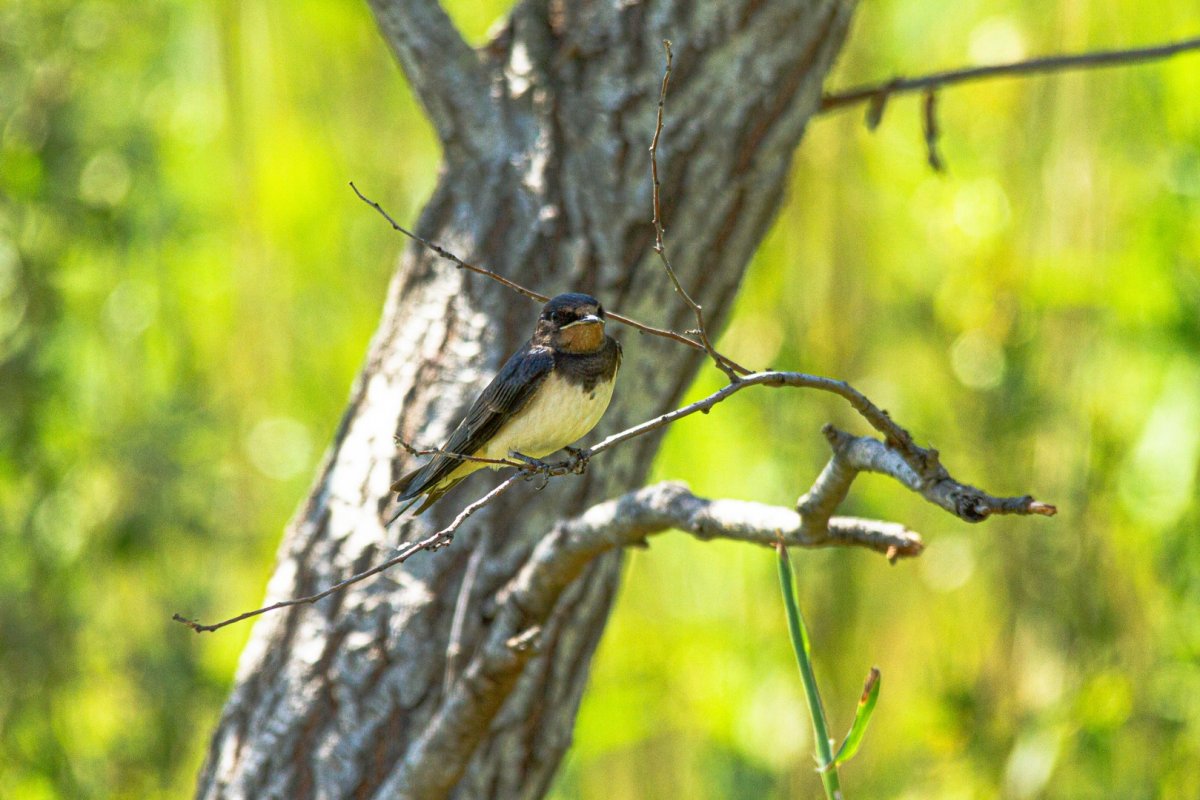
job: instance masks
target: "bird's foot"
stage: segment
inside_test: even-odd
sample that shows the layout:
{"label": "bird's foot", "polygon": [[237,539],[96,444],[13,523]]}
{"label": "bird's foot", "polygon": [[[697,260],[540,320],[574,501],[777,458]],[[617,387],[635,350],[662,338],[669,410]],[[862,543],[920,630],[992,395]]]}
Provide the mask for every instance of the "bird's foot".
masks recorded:
{"label": "bird's foot", "polygon": [[591,451],[589,448],[577,448],[568,446],[564,448],[569,456],[565,466],[572,474],[582,475],[586,470],[590,461]]}
{"label": "bird's foot", "polygon": [[521,463],[526,471],[532,473],[548,473],[553,469],[552,465],[540,459],[528,456],[514,450],[515,451],[509,451],[508,456],[511,460]]}
{"label": "bird's foot", "polygon": [[449,532],[436,539],[425,546],[424,549],[428,551],[433,552],[448,546],[452,543],[454,536],[454,532]]}
{"label": "bird's foot", "polygon": [[522,469],[526,472],[526,481],[537,475],[541,475],[542,480],[536,491],[540,491],[546,487],[551,476],[555,474],[555,466],[540,459],[534,458],[515,451],[510,451],[508,455],[510,459],[519,462],[523,465]]}

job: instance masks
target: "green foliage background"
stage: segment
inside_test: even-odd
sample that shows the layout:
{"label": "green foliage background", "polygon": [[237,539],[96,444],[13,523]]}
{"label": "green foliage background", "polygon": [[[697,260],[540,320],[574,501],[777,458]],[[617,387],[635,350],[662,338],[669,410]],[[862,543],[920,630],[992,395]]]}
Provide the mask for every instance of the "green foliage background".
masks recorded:
{"label": "green foliage background", "polygon": [[[947,176],[926,168],[915,99],[895,100],[875,135],[854,111],[815,120],[796,159],[789,201],[754,264],[723,346],[739,361],[847,377],[939,449],[958,476],[999,492],[1034,492],[1062,509],[1056,520],[1000,519],[969,528],[882,479],[862,479],[846,511],[900,520],[927,535],[927,555],[896,567],[860,552],[800,552],[795,558],[831,724],[844,728],[869,665],[882,667],[886,687],[861,754],[843,773],[849,798],[1200,797],[1200,503],[1200,55],[1163,64],[963,87],[941,95]],[[214,617],[258,604],[282,529],[333,430],[376,321],[399,240],[345,188],[350,178],[409,220],[433,186],[439,153],[363,2],[8,0],[0,5],[0,796],[17,799],[187,797],[249,626],[199,638],[168,621],[175,609]],[[625,582],[554,798],[775,798],[816,796],[810,737],[769,551],[666,535],[630,558]],[[1137,44],[1200,34],[1195,0],[1155,3],[865,1],[831,86],[1025,54]],[[791,504],[824,463],[823,421],[863,428],[832,399],[764,389],[676,427],[654,472],[709,494]],[[504,9],[498,2],[460,0],[450,11],[476,42]],[[709,370],[692,390],[698,396],[721,380]]]}

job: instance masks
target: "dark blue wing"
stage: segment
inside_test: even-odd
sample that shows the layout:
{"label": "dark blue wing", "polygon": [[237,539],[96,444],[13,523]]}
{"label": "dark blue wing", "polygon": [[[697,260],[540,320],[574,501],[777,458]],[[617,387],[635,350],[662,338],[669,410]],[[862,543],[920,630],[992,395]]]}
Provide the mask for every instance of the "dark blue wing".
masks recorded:
{"label": "dark blue wing", "polygon": [[[501,426],[526,405],[553,369],[554,359],[552,351],[548,348],[527,343],[504,364],[494,379],[483,391],[441,449],[447,452],[471,456],[485,445],[499,430]],[[448,455],[436,455],[426,465],[406,475],[393,484],[392,490],[400,493],[399,501],[414,498],[435,487],[463,462]]]}

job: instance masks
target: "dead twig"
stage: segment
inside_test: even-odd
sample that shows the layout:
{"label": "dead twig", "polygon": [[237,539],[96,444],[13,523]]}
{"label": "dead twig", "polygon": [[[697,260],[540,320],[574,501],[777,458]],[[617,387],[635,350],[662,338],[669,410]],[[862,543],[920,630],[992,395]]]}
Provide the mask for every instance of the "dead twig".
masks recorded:
{"label": "dead twig", "polygon": [[823,96],[817,113],[826,113],[861,103],[868,103],[865,123],[869,130],[874,130],[880,123],[887,104],[892,95],[914,92],[923,92],[921,118],[928,163],[935,172],[945,172],[946,166],[938,148],[940,132],[937,115],[938,90],[959,83],[1019,75],[1042,74],[1067,70],[1096,68],[1159,60],[1200,49],[1200,36],[1176,42],[1133,49],[1098,51],[1080,54],[1048,56],[1016,62],[944,71],[914,78],[896,77],[883,83],[861,86]]}
{"label": "dead twig", "polygon": [[682,285],[666,253],[664,242],[664,228],[662,219],[660,199],[660,185],[657,156],[659,143],[662,131],[666,96],[672,71],[673,53],[670,41],[662,40],[667,58],[660,89],[655,130],[649,150],[651,163],[653,218],[655,233],[654,251],[658,256],[676,291],[692,311],[696,319],[697,326],[695,331],[703,348],[720,370],[735,384],[740,379],[739,375],[748,375],[751,371],[718,352],[712,344],[708,334],[702,307],[690,295]]}
{"label": "dead twig", "polygon": [[[359,199],[371,207],[387,221],[393,229],[421,245],[438,256],[453,263],[456,267],[491,279],[519,294],[535,301],[544,303],[551,298],[547,295],[536,292],[515,282],[492,270],[469,263],[445,248],[400,225],[380,204],[364,195],[352,181],[349,185]],[[611,310],[606,310],[607,318],[641,332],[667,339],[694,349],[707,351],[704,344],[672,330],[659,328],[641,322]]]}
{"label": "dead twig", "polygon": [[268,612],[298,605],[311,604],[404,562],[422,550],[434,551],[450,544],[457,529],[471,516],[509,490],[523,475],[518,471],[485,495],[464,508],[449,525],[421,540],[401,546],[399,553],[390,559],[366,570],[351,576],[318,593],[279,602],[240,614],[213,624],[206,624],[184,617],[177,613],[173,615],[173,620],[182,623],[197,633],[212,632],[224,627]]}
{"label": "dead twig", "polygon": [[[697,413],[705,413],[733,395],[753,386],[782,387],[823,390],[844,398],[885,439],[855,438],[827,426],[826,432],[836,456],[796,507],[803,520],[804,540],[795,542],[807,546],[859,544],[886,553],[890,561],[901,555],[915,555],[921,551],[898,550],[896,542],[904,527],[891,523],[845,518],[834,526],[830,514],[845,497],[851,481],[859,471],[884,472],[966,522],[978,522],[994,514],[1030,514],[1053,516],[1057,508],[1028,496],[999,498],[953,479],[940,462],[938,451],[917,446],[908,432],[861,393],[844,381],[796,372],[767,371],[749,374],[700,400],[611,435],[590,448],[578,451],[565,461],[544,465],[512,464],[519,470],[490,492],[466,507],[447,527],[418,542],[406,545],[396,557],[344,580],[319,593],[266,606],[208,626],[176,614],[173,618],[198,632],[209,632],[269,611],[302,604],[310,604],[401,563],[422,550],[436,550],[450,543],[454,532],[470,516],[533,472],[543,474],[547,479],[578,472],[579,463],[613,447]],[[851,453],[852,444],[860,449]]]}
{"label": "dead twig", "polygon": [[940,132],[937,116],[937,92],[931,89],[924,94],[923,109],[923,131],[926,147],[928,164],[936,172],[945,172],[946,168],[945,163],[940,154],[938,147]]}
{"label": "dead twig", "polygon": [[1065,54],[1046,56],[1015,62],[947,70],[916,77],[896,77],[884,83],[861,85],[846,90],[824,94],[817,113],[827,113],[865,102],[872,104],[872,114],[877,123],[885,102],[891,95],[927,91],[967,82],[1020,75],[1043,74],[1068,70],[1089,69],[1155,61],[1194,51],[1200,51],[1200,36],[1174,42],[1137,48],[1105,50],[1076,54]]}
{"label": "dead twig", "polygon": [[[953,479],[942,465],[937,450],[918,447],[908,432],[865,396],[844,381],[796,372],[769,371],[753,372],[717,352],[707,334],[702,308],[683,288],[665,251],[657,157],[673,57],[670,42],[664,40],[666,64],[660,91],[655,131],[650,148],[653,197],[654,248],[675,288],[696,317],[698,341],[671,331],[653,328],[609,312],[609,316],[618,322],[704,350],[729,378],[731,383],[705,398],[609,436],[589,449],[573,451],[567,460],[557,464],[476,458],[435,448],[421,450],[397,437],[396,442],[412,455],[440,454],[519,470],[488,493],[465,507],[448,526],[421,540],[402,546],[398,555],[315,594],[274,603],[213,624],[203,624],[176,614],[172,618],[199,633],[212,631],[270,611],[315,602],[406,561],[421,550],[436,550],[449,544],[456,530],[473,514],[533,472],[549,478],[582,471],[592,456],[696,413],[705,413],[736,393],[752,386],[806,388],[829,392],[844,398],[883,438],[853,437],[828,425],[824,430],[834,454],[810,490],[798,500],[794,518],[780,522],[779,509],[758,504],[736,504],[738,513],[728,517],[731,500],[719,504],[697,498],[676,485],[670,492],[675,515],[647,506],[636,521],[622,520],[629,541],[612,539],[612,531],[600,531],[592,548],[637,543],[645,534],[674,526],[685,528],[700,537],[777,541],[784,531],[792,531],[790,544],[807,546],[860,545],[885,553],[890,561],[922,552],[920,537],[896,523],[832,516],[859,472],[870,471],[890,475],[915,492],[968,522],[978,522],[994,514],[1031,514],[1054,516],[1057,508],[1029,497],[996,497]],[[458,267],[490,278],[527,297],[542,302],[549,299],[491,271],[468,263],[447,250],[399,225],[379,204],[367,198],[351,183],[356,195],[385,218],[392,227]],[[941,168],[936,148],[937,135],[935,87],[952,81],[943,74],[941,81],[925,81],[925,132],[931,166]],[[872,117],[877,123],[890,93],[913,90],[909,82],[899,78],[882,87],[856,90],[855,99],[829,100],[843,104],[869,99]],[[656,497],[653,486],[589,510],[582,518],[593,527],[601,514],[616,514],[627,500]],[[470,593],[472,577],[469,573],[459,593]],[[682,502],[688,507],[686,523],[679,510]],[[453,671],[447,671],[446,684],[453,680]]]}
{"label": "dead twig", "polygon": [[481,463],[496,466],[507,466],[522,469],[529,469],[529,463],[508,459],[494,459],[457,453],[440,448],[418,448],[395,435],[394,441],[410,455],[415,456],[442,455],[460,461]]}

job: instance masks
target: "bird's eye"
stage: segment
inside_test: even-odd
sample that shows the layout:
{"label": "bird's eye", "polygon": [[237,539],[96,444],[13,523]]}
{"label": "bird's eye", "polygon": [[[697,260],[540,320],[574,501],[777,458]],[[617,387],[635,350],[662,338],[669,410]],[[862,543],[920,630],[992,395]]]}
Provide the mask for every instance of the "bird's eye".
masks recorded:
{"label": "bird's eye", "polygon": [[605,313],[603,307],[598,304],[596,312],[597,316],[601,319],[605,319]]}

